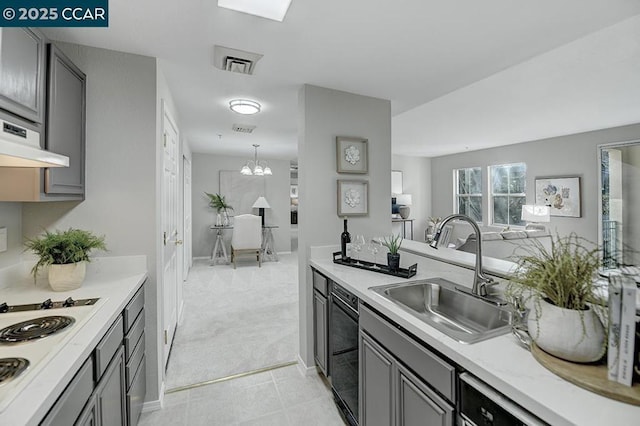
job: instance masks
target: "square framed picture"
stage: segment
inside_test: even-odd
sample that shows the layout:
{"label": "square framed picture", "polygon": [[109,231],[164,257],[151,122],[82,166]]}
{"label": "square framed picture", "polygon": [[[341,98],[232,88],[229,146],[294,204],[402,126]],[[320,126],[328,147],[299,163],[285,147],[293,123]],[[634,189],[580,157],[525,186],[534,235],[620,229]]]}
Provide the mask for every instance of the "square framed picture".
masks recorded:
{"label": "square framed picture", "polygon": [[368,173],[368,139],[337,136],[336,139],[337,165],[337,173],[364,174]]}
{"label": "square framed picture", "polygon": [[337,180],[337,212],[338,216],[363,216],[368,215],[368,182],[364,180]]}
{"label": "square framed picture", "polygon": [[545,205],[550,207],[550,216],[581,217],[580,177],[550,177],[548,178],[535,178],[535,187],[536,205]]}

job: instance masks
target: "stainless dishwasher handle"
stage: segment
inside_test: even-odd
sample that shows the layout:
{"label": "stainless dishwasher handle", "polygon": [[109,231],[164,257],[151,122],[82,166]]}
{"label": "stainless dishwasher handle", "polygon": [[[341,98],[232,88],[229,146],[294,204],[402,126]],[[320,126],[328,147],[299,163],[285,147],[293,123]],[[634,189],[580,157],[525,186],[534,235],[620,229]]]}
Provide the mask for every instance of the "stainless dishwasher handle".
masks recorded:
{"label": "stainless dishwasher handle", "polygon": [[472,387],[519,420],[529,426],[546,426],[546,424],[542,422],[527,411],[504,396],[499,393],[491,387],[468,373],[464,372],[459,375],[459,379],[463,381]]}

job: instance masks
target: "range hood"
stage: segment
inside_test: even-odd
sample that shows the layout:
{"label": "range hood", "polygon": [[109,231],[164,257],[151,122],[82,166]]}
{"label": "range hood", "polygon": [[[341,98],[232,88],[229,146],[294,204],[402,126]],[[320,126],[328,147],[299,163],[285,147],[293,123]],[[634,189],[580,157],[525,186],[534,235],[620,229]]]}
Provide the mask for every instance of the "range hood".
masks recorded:
{"label": "range hood", "polygon": [[40,133],[36,131],[25,128],[3,119],[0,119],[0,167],[36,168],[49,167],[69,167],[69,158],[65,156],[47,151],[40,148]]}

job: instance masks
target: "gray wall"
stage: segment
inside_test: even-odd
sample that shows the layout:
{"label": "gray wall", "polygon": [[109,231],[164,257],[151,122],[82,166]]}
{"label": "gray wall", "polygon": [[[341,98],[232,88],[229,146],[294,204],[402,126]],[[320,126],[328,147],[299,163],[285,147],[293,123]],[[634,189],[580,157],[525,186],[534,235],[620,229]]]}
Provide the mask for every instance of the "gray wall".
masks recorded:
{"label": "gray wall", "polygon": [[22,203],[0,202],[0,227],[7,227],[7,251],[0,254],[0,268],[8,267],[20,261],[23,249],[22,226]]}
{"label": "gray wall", "polygon": [[[391,118],[390,101],[347,93],[305,84],[299,91],[298,121],[299,207],[299,259],[300,359],[308,367],[313,366],[312,297],[312,282],[308,259],[310,246],[339,244],[342,230],[342,221],[337,215],[336,195],[338,179],[366,179],[369,183],[369,214],[365,217],[356,217],[349,220],[349,230],[352,235],[363,234],[369,237],[379,235],[389,234],[391,230],[390,212],[391,176]],[[346,136],[368,138],[368,175],[349,175],[336,173],[336,136]]]}
{"label": "gray wall", "polygon": [[110,255],[147,255],[149,278],[146,286],[147,378],[147,400],[157,400],[159,396],[158,353],[158,293],[156,267],[156,254],[158,245],[157,224],[159,200],[156,183],[156,140],[156,60],[153,58],[82,46],[60,43],[61,49],[87,74],[86,183],[86,198],[85,202],[25,203],[23,207],[23,231],[25,236],[31,237],[41,233],[42,229],[65,229],[71,227],[83,228],[105,236]]}
{"label": "gray wall", "polygon": [[[425,231],[428,225],[428,217],[431,216],[431,200],[432,196],[431,191],[431,159],[423,157],[415,157],[397,155],[393,155],[392,160],[392,170],[399,170],[403,172],[403,192],[412,195],[412,203],[409,218],[414,220],[414,240],[423,242]],[[401,232],[399,224],[394,224],[393,233]],[[407,239],[409,236],[409,229],[407,224]]]}
{"label": "gray wall", "polygon": [[[487,167],[490,165],[523,162],[527,164],[527,202],[533,204],[535,199],[534,177],[563,176],[581,176],[581,202],[582,218],[552,217],[549,225],[551,230],[562,235],[574,232],[594,242],[598,241],[598,167],[597,146],[600,144],[638,139],[640,135],[640,124],[631,125],[505,146],[501,147],[432,158],[432,214],[438,216],[445,216],[452,213],[453,205],[453,169],[479,166],[483,168],[483,193],[487,195]],[[486,211],[486,201],[482,209]],[[485,219],[487,214],[483,211]]]}
{"label": "gray wall", "polygon": [[[224,156],[210,154],[192,153],[192,191],[193,225],[193,257],[209,257],[215,238],[215,233],[208,228],[215,223],[216,211],[208,206],[208,199],[203,192],[214,193],[220,192],[220,170],[235,170],[240,174],[239,169],[245,164],[247,160],[253,158],[253,151],[247,151],[247,157]],[[291,252],[290,221],[290,160],[282,160],[266,159],[274,175],[264,177],[266,191],[264,195],[272,209],[265,209],[265,223],[279,226],[273,232],[275,248],[277,252]],[[225,233],[225,240],[231,240],[231,230]],[[248,213],[246,212],[231,212],[231,214]],[[252,214],[258,214],[257,208]]]}

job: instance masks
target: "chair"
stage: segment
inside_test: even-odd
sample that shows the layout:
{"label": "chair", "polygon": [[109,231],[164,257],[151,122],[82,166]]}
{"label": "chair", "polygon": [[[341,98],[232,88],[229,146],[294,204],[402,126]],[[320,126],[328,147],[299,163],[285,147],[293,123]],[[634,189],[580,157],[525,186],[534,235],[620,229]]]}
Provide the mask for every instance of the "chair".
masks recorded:
{"label": "chair", "polygon": [[234,217],[233,233],[231,243],[231,259],[234,269],[236,268],[236,256],[246,254],[255,254],[260,268],[261,266],[261,258],[262,234],[261,217],[250,214],[242,214]]}

